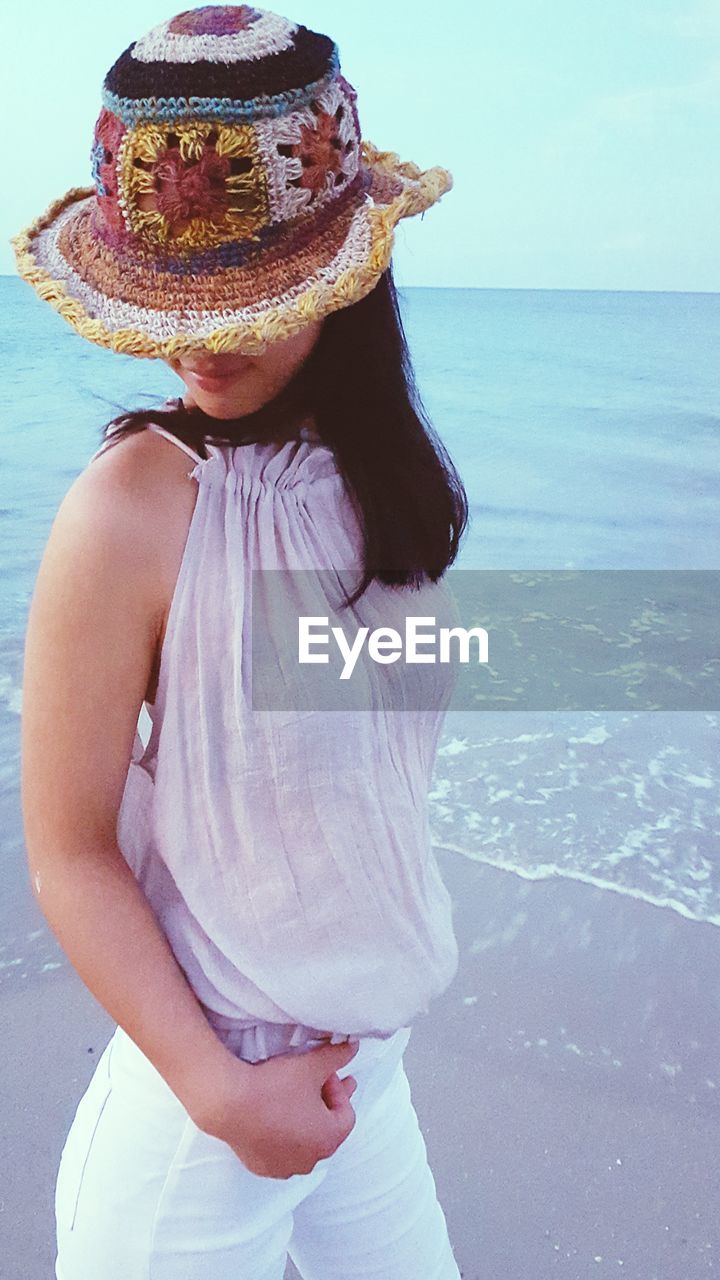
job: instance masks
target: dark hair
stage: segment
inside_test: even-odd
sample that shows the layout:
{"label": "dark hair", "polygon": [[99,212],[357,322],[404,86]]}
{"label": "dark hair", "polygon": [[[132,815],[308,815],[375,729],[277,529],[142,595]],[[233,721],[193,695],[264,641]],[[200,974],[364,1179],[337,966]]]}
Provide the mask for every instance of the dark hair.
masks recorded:
{"label": "dark hair", "polygon": [[150,420],[159,423],[204,457],[203,439],[231,445],[282,435],[283,409],[304,404],[312,410],[316,431],[331,449],[358,512],[364,537],[364,577],[346,603],[352,605],[375,577],[387,584],[420,586],[425,576],[436,582],[456,558],[468,518],[467,494],[448,453],[429,420],[418,391],[390,265],[372,291],[359,301],[326,315],[318,341],[294,378],[273,401],[256,412],[230,421],[212,418],[193,407],[158,411],[140,409],[122,414],[104,427],[114,427],[113,440],[143,429]]}

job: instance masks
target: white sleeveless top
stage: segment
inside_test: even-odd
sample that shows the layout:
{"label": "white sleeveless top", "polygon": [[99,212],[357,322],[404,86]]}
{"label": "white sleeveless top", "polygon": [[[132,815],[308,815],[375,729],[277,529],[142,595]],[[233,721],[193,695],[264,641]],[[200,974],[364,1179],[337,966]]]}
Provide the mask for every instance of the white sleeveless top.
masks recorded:
{"label": "white sleeveless top", "polygon": [[[146,706],[153,725],[146,747],[137,733],[117,824],[118,843],[210,1022],[233,1051],[250,1062],[320,1039],[343,1040],[350,1035],[389,1036],[415,1019],[450,983],[459,965],[451,902],[432,851],[428,815],[428,793],[440,731],[455,679],[449,666],[437,666],[438,691],[431,710],[254,710],[248,698],[250,577],[253,568],[330,569],[362,566],[362,533],[332,451],[308,428],[293,441],[226,446],[207,444],[208,460],[155,424],[147,425],[190,455],[198,492],[167,621],[155,702]],[[353,608],[358,626],[392,626],[395,609],[408,613],[407,591],[374,581]],[[413,590],[411,612],[451,626],[458,620],[443,582]]]}

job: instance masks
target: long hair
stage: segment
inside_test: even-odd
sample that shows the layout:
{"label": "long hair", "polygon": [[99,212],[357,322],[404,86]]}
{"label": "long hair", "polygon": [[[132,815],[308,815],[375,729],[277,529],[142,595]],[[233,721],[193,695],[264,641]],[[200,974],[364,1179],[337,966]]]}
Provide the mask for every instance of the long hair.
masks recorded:
{"label": "long hair", "polygon": [[468,518],[467,493],[447,451],[427,416],[417,386],[390,265],[372,291],[359,301],[326,315],[316,344],[288,387],[259,411],[230,421],[211,418],[193,407],[159,411],[143,409],[128,411],[106,424],[102,434],[112,427],[114,441],[144,428],[149,421],[157,422],[204,456],[204,439],[231,446],[261,437],[269,422],[282,422],[283,405],[304,404],[312,411],[316,431],[330,448],[360,517],[364,544],[363,577],[346,603],[352,606],[375,577],[386,584],[420,586],[426,576],[436,582],[456,558]]}

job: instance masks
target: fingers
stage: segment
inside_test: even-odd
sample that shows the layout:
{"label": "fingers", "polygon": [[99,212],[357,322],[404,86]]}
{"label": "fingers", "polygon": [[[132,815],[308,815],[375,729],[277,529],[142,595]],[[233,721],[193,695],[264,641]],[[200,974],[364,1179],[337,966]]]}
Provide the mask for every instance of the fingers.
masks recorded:
{"label": "fingers", "polygon": [[350,1133],[354,1127],[356,1122],[356,1114],[347,1096],[340,1107],[334,1108],[331,1114],[334,1118],[340,1135],[340,1142],[344,1141]]}
{"label": "fingers", "polygon": [[333,1073],[324,1083],[321,1090],[321,1096],[330,1110],[342,1107],[357,1089],[357,1080],[351,1076],[347,1076],[342,1079],[338,1077],[337,1073]]}
{"label": "fingers", "polygon": [[336,1075],[331,1075],[323,1083],[321,1089],[321,1096],[327,1107],[331,1110],[340,1105],[342,1100],[338,1086],[340,1083]]}
{"label": "fingers", "polygon": [[303,1056],[318,1070],[321,1080],[326,1079],[328,1075],[349,1062],[359,1050],[359,1039],[339,1043],[316,1046]]}

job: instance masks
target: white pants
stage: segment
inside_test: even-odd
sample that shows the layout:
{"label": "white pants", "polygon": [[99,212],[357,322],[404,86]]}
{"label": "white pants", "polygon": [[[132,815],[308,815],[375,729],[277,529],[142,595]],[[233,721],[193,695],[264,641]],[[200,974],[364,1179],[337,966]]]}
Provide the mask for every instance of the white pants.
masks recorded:
{"label": "white pants", "polygon": [[318,1162],[311,1172],[276,1180],[251,1173],[226,1143],[199,1129],[159,1073],[120,1026],[110,1040],[81,1099],[63,1149],[56,1183],[57,1280],[283,1280],[288,1253],[305,1280],[460,1280],[401,1057],[412,1030],[406,1026],[386,1040],[362,1036],[357,1054],[337,1072],[358,1080],[351,1102],[357,1118],[353,1130],[330,1157]]}

